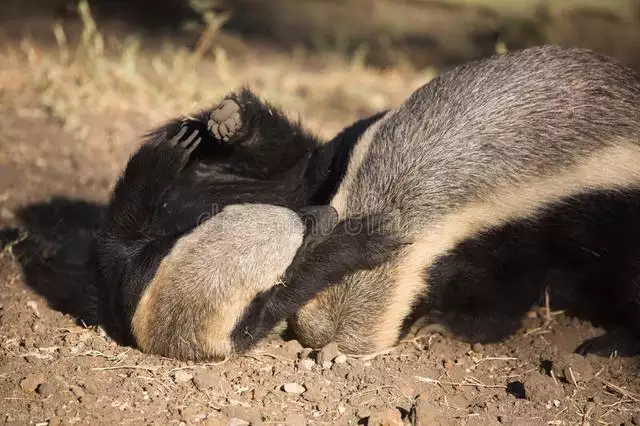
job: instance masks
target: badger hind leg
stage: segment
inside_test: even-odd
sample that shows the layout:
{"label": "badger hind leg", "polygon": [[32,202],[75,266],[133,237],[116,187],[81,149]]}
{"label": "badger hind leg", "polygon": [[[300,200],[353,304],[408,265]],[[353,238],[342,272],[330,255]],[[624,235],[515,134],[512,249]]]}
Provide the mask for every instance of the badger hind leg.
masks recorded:
{"label": "badger hind leg", "polygon": [[[392,290],[388,284],[390,277],[390,269],[383,265],[374,269],[358,271],[333,287],[328,288],[298,310],[291,320],[291,327],[301,344],[307,347],[318,348],[334,342],[343,353],[354,355],[368,354],[387,349],[390,345],[384,334],[390,333],[395,337],[391,345],[397,343],[402,331],[402,323],[388,323],[387,312],[392,294]],[[381,324],[389,325],[390,330],[381,331]]]}
{"label": "badger hind leg", "polygon": [[209,111],[207,127],[212,136],[219,141],[236,145],[246,145],[254,142],[263,143],[269,134],[276,132],[272,136],[276,139],[285,137],[290,133],[296,132],[292,125],[280,109],[262,100],[248,88],[244,88],[240,91],[227,94],[222,101]]}
{"label": "badger hind leg", "polygon": [[264,146],[272,149],[274,144],[282,143],[307,134],[300,125],[290,120],[279,107],[263,100],[247,87],[242,90],[226,95],[222,101],[209,112],[207,126],[210,133],[219,141],[236,145],[251,145]]}
{"label": "badger hind leg", "polygon": [[285,170],[293,166],[299,161],[306,158],[322,145],[321,141],[305,129],[298,120],[291,120],[281,108],[260,98],[248,88],[244,88],[239,91],[227,94],[217,106],[207,112],[205,120],[209,134],[223,146],[232,151],[237,161],[247,173],[263,176],[274,171]]}
{"label": "badger hind leg", "polygon": [[290,321],[291,328],[298,340],[303,346],[311,348],[320,348],[333,341],[337,332],[337,325],[333,317],[333,312],[331,304],[332,297],[325,293],[334,293],[329,289],[309,302],[298,311]]}
{"label": "badger hind leg", "polygon": [[335,295],[328,295],[322,294],[299,310],[291,321],[291,328],[303,346],[315,349],[321,348],[330,343],[335,343],[343,354],[358,355],[374,352],[376,348],[373,343],[373,336],[370,336],[372,324],[368,321],[375,321],[375,316],[367,315],[364,310],[359,313],[353,312],[349,314],[340,313],[340,309],[333,302]]}
{"label": "badger hind leg", "polygon": [[237,132],[241,129],[243,122],[241,107],[235,99],[225,99],[211,112],[208,123],[208,129],[215,138],[222,141],[227,142],[232,138],[237,135]]}

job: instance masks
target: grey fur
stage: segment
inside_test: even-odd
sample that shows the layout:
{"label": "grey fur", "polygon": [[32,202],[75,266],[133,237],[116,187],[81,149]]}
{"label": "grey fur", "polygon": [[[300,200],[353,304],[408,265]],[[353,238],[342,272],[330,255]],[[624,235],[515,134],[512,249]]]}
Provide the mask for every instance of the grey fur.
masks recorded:
{"label": "grey fur", "polygon": [[[621,64],[586,50],[544,46],[505,54],[466,64],[446,72],[417,90],[398,108],[390,112],[371,133],[364,135],[359,144],[369,144],[358,168],[349,171],[333,203],[342,218],[369,213],[400,213],[395,232],[417,240],[430,233],[446,219],[474,203],[479,203],[501,190],[555,175],[587,161],[608,148],[640,143],[640,81],[635,73]],[[395,276],[403,260],[398,259],[371,271],[359,271],[323,293],[297,314],[291,322],[301,341],[310,346],[319,347],[333,340],[347,353],[365,353],[385,348],[378,335],[394,291]],[[427,284],[416,297],[422,297],[429,288]]]}
{"label": "grey fur", "polygon": [[302,243],[305,229],[303,222],[295,212],[280,206],[255,204],[229,205],[178,241],[168,256],[163,260],[153,281],[148,286],[132,320],[135,337],[143,351],[181,359],[218,359],[226,357],[232,352],[231,331],[242,314],[243,310],[257,294],[277,284]]}

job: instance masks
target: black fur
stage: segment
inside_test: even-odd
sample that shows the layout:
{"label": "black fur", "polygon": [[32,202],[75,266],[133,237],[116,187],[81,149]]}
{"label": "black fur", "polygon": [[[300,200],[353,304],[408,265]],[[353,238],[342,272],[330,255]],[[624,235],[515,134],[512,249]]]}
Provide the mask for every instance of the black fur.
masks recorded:
{"label": "black fur", "polygon": [[318,205],[327,203],[335,194],[340,182],[344,179],[354,145],[368,128],[386,115],[388,111],[383,111],[368,117],[357,121],[334,137],[331,142],[340,148],[334,150],[330,168],[328,175],[312,200],[312,204]]}
{"label": "black fur", "polygon": [[[525,313],[542,298],[545,287],[549,286],[550,298],[553,309],[563,309],[569,314],[606,327],[624,327],[640,339],[640,223],[640,188],[620,190],[589,192],[555,203],[536,219],[523,219],[486,232],[473,239],[465,241],[441,258],[425,272],[429,285],[429,293],[427,309],[444,313],[440,320],[457,335],[468,340],[496,341],[508,336],[517,330]],[[497,312],[501,314],[498,320],[492,321]],[[594,348],[598,351],[610,348]]]}
{"label": "black fur", "polygon": [[404,242],[400,237],[395,237],[387,231],[390,221],[380,216],[373,215],[352,218],[339,222],[333,229],[323,228],[323,236],[319,233],[309,238],[316,240],[306,244],[297,254],[285,275],[283,284],[275,286],[260,295],[246,308],[241,320],[234,329],[231,336],[235,350],[239,352],[245,351],[261,340],[281,320],[289,318],[302,306],[322,291],[332,285],[337,284],[350,272],[373,268],[391,259],[395,254],[395,250],[403,246]]}
{"label": "black fur", "polygon": [[[383,212],[387,209],[400,209],[402,230],[414,236],[416,244],[391,267],[384,265],[371,271],[346,275],[342,283],[318,295],[314,302],[302,307],[291,321],[300,342],[317,348],[334,341],[343,352],[363,354],[382,350],[396,343],[403,321],[425,292],[433,310],[483,312],[476,315],[476,326],[494,312],[504,312],[518,318],[540,297],[540,282],[552,279],[564,286],[567,280],[581,284],[579,296],[592,292],[591,301],[605,296],[612,275],[616,276],[615,304],[601,308],[620,315],[621,322],[639,322],[631,313],[638,307],[638,285],[630,275],[635,263],[625,264],[623,260],[636,254],[631,240],[619,241],[606,233],[627,232],[627,228],[636,226],[631,218],[617,229],[601,210],[597,219],[581,218],[578,211],[593,203],[574,204],[574,210],[561,210],[538,222],[511,215],[533,214],[539,203],[574,192],[584,179],[583,188],[623,186],[638,179],[633,170],[639,133],[640,80],[635,72],[614,61],[584,49],[567,49],[556,46],[541,46],[468,63],[443,73],[411,94],[397,109],[392,110],[363,143],[361,157],[333,203],[342,217]],[[610,238],[602,246],[620,255],[609,260],[614,266],[595,267],[583,258],[582,244],[597,238]],[[507,220],[510,225],[475,238],[474,232]],[[547,180],[558,176],[558,194]],[[420,273],[429,266],[425,282],[420,282]],[[582,265],[590,275],[574,275]],[[594,229],[571,235],[587,225]],[[528,183],[533,186],[531,195],[523,187]],[[456,248],[457,239],[470,239]],[[442,258],[433,266],[434,255]],[[538,182],[545,187],[536,192]],[[591,170],[582,167],[592,163]],[[620,170],[609,170],[619,164]]]}
{"label": "black fur", "polygon": [[[358,122],[328,143],[323,143],[308,133],[297,123],[292,122],[275,106],[262,101],[247,88],[238,93],[225,96],[240,105],[242,125],[229,140],[223,141],[215,138],[208,130],[207,124],[213,109],[200,111],[192,117],[173,120],[149,133],[141,147],[130,159],[112,194],[106,219],[98,233],[94,253],[100,276],[101,304],[101,322],[109,334],[124,344],[135,345],[130,328],[131,319],[142,293],[154,275],[161,260],[171,249],[177,239],[220,211],[227,205],[241,203],[260,203],[284,206],[298,211],[312,204],[326,204],[334,193],[341,178],[352,148],[360,133],[378,117]],[[180,145],[194,132],[200,138],[197,144]],[[179,144],[172,146],[172,138],[185,129],[186,133]],[[325,212],[320,218],[332,217]]]}

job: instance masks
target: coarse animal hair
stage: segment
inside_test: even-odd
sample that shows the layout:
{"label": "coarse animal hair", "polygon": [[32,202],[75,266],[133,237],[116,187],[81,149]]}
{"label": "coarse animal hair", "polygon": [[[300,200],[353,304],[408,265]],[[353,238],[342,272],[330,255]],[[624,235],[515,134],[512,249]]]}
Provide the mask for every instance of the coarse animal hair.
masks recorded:
{"label": "coarse animal hair", "polygon": [[[342,219],[374,215],[393,223],[384,231],[387,238],[409,242],[386,261],[370,269],[353,269],[340,281],[317,283],[325,289],[295,314],[290,323],[302,344],[317,348],[333,341],[345,352],[359,354],[380,351],[395,345],[406,330],[407,320],[415,316],[417,306],[428,307],[429,312],[471,311],[476,322],[500,312],[520,320],[552,280],[557,291],[569,286],[604,303],[598,309],[640,335],[640,302],[637,210],[640,180],[640,78],[633,70],[611,59],[588,50],[547,45],[502,54],[465,64],[444,72],[412,94],[405,101],[368,128],[353,149],[347,171],[331,203]],[[334,258],[340,269],[345,255],[338,249]],[[449,322],[448,327],[464,337],[466,331]],[[547,279],[559,273],[570,281]],[[362,250],[377,247],[367,245],[365,236]]]}
{"label": "coarse animal hair", "polygon": [[233,343],[229,337],[244,308],[259,293],[281,283],[281,278],[303,242],[305,228],[301,217],[285,207],[257,204],[228,205],[219,213],[176,241],[168,255],[163,258],[152,280],[148,284],[139,301],[132,319],[132,329],[139,348],[143,351],[181,359],[223,359],[233,352]]}
{"label": "coarse animal hair", "polygon": [[[236,296],[244,300],[256,287],[265,290],[277,284],[276,277],[285,273],[284,265],[293,264],[291,238],[298,238],[298,233],[277,235],[271,228],[277,224],[277,206],[296,211],[303,221],[311,218],[313,223],[305,224],[306,234],[300,250],[310,250],[326,230],[333,229],[335,212],[327,204],[337,186],[349,157],[351,146],[361,132],[375,116],[355,123],[330,141],[323,142],[289,119],[282,111],[245,88],[227,96],[216,106],[186,117],[177,118],[151,131],[128,162],[112,193],[107,216],[97,235],[94,253],[100,279],[102,325],[117,341],[153,352],[186,359],[198,359],[222,355],[236,346],[248,347],[259,340],[260,333],[253,334],[256,339],[247,339],[243,331],[242,345],[220,338],[227,331],[227,340],[231,338],[232,319],[242,313],[242,302],[217,298],[195,305],[215,288],[225,287],[218,293],[229,295],[237,290]],[[213,225],[241,207],[227,207],[247,203],[264,205],[257,210],[243,207],[250,214],[238,216],[246,227],[253,217],[255,224],[265,224],[265,235],[273,239],[268,245],[255,233],[253,241],[236,228],[230,233],[214,235]],[[264,334],[283,318],[270,317],[269,326],[264,326]],[[294,308],[309,299],[298,299],[291,287]],[[180,336],[187,336],[185,326],[191,331],[186,341],[179,341]],[[225,254],[218,251],[225,247],[230,248]],[[313,208],[313,203],[325,206]],[[259,218],[261,213],[271,217]],[[200,306],[202,311],[189,306]]]}

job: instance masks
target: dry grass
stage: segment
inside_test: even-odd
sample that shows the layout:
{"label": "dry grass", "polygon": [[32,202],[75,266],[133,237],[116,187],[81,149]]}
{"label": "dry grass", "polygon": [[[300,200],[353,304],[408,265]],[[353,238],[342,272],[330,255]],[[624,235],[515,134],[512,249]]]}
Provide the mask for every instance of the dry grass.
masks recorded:
{"label": "dry grass", "polygon": [[420,71],[408,68],[383,71],[365,68],[357,57],[350,61],[342,60],[330,54],[312,58],[304,52],[295,52],[291,55],[255,52],[250,56],[238,57],[216,43],[216,36],[226,18],[207,13],[205,17],[206,26],[194,50],[164,42],[162,47],[152,51],[142,49],[142,40],[135,36],[103,33],[93,19],[87,3],[83,1],[80,6],[83,27],[79,37],[69,37],[70,30],[55,22],[50,31],[56,41],[57,49],[44,48],[37,40],[25,39],[19,46],[5,45],[0,54],[4,65],[0,73],[0,85],[10,94],[26,90],[36,90],[42,107],[47,113],[62,121],[66,129],[85,139],[90,139],[94,127],[108,124],[117,134],[120,124],[130,121],[142,126],[154,125],[170,117],[191,112],[217,101],[226,92],[247,84],[264,97],[281,105],[292,114],[300,115],[311,129],[327,137],[358,116],[375,112],[399,103],[413,89],[433,77],[433,70]]}
{"label": "dry grass", "polygon": [[[356,119],[399,104],[412,90],[434,77],[434,70],[418,70],[407,67],[383,70],[366,67],[358,56],[347,58],[335,52],[312,54],[307,51],[295,51],[288,55],[254,46],[238,52],[221,42],[221,28],[225,18],[206,13],[203,20],[207,23],[193,49],[173,40],[150,40],[146,37],[124,33],[120,29],[96,23],[86,2],[81,2],[82,25],[53,23],[46,29],[51,36],[49,41],[27,36],[18,44],[6,41],[0,28],[0,110],[0,164],[20,163],[29,169],[34,163],[49,164],[46,155],[13,140],[24,138],[24,129],[13,129],[15,116],[26,118],[25,122],[59,122],[69,137],[58,148],[86,170],[77,179],[97,180],[96,169],[86,164],[99,159],[99,175],[112,182],[121,171],[127,158],[136,148],[141,135],[169,118],[188,114],[216,103],[226,92],[248,85],[264,98],[279,105],[294,118],[300,118],[307,129],[326,139]],[[58,161],[52,167],[66,170],[67,166]]]}

